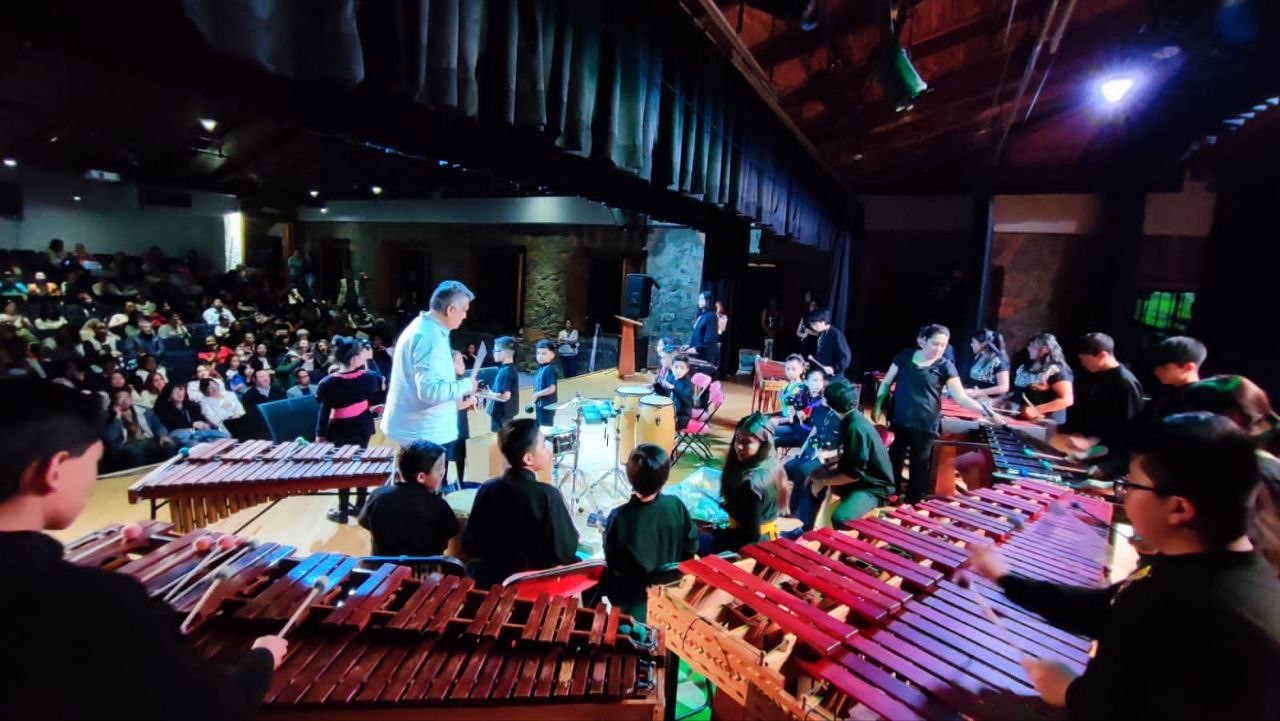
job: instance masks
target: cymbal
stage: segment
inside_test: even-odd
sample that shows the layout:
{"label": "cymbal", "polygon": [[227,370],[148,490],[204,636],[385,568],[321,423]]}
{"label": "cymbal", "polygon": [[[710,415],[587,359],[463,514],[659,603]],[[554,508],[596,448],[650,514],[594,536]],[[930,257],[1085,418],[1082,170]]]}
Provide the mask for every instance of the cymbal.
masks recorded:
{"label": "cymbal", "polygon": [[583,405],[592,405],[600,403],[612,403],[612,398],[599,398],[575,397],[575,398],[549,405],[545,407],[546,410],[557,411],[564,409],[571,409]]}

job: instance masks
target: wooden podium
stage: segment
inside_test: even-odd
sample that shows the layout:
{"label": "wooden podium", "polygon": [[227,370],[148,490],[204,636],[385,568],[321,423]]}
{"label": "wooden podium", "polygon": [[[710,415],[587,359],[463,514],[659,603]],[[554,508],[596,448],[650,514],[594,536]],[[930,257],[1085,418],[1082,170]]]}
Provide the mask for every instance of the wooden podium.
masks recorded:
{"label": "wooden podium", "polygon": [[642,322],[619,315],[614,316],[621,321],[621,337],[618,361],[618,374],[620,379],[627,379],[636,373],[635,362],[635,340],[636,330],[642,326]]}

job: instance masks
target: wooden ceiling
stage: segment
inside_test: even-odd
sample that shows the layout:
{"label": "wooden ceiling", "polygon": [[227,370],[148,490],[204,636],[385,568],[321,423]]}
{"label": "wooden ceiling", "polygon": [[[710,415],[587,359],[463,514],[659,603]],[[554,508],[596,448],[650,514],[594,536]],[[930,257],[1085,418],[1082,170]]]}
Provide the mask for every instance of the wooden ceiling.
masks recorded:
{"label": "wooden ceiling", "polygon": [[[805,4],[800,0],[717,0],[717,7],[766,76],[779,105],[817,149],[818,156],[853,191],[922,191],[982,188],[1011,191],[1088,189],[1113,180],[1116,162],[1143,147],[1154,102],[1183,71],[1188,61],[1221,56],[1219,44],[1203,38],[1204,23],[1213,23],[1213,3],[1150,2],[1146,0],[902,0],[900,42],[930,89],[907,111],[899,112],[873,77],[872,52],[882,37],[885,0],[818,0],[817,27],[807,32],[786,8]],[[1143,67],[1144,83],[1135,93],[1142,102],[1122,111],[1102,111],[1096,99],[1096,79],[1115,66],[1137,62]],[[1203,132],[1204,119],[1192,108],[1151,122],[1179,125],[1170,143],[1157,168],[1147,164],[1132,173],[1147,183],[1155,172],[1169,173],[1190,137]],[[1018,86],[1047,21],[1046,42],[1015,108]],[[1159,4],[1177,11],[1181,35],[1169,33],[1170,17],[1151,13]],[[1067,19],[1056,53],[1049,51],[1064,15]],[[1196,76],[1213,91],[1213,74]]]}

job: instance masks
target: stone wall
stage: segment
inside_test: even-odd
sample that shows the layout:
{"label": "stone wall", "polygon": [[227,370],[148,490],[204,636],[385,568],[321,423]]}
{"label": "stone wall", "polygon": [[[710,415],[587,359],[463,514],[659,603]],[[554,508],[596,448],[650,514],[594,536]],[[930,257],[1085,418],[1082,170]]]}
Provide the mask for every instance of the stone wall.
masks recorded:
{"label": "stone wall", "polygon": [[698,231],[686,228],[651,228],[648,233],[647,254],[645,273],[655,278],[660,287],[653,290],[648,320],[640,331],[650,339],[649,364],[653,365],[656,361],[654,349],[659,338],[669,335],[681,343],[687,342],[691,334],[696,308],[696,298],[701,288],[705,245],[704,235]]}

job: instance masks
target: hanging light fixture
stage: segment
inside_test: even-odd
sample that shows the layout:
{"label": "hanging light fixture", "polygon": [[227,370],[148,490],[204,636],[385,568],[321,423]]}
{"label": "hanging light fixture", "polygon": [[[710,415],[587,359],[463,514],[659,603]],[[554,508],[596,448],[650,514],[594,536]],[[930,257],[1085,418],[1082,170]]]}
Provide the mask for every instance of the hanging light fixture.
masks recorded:
{"label": "hanging light fixture", "polygon": [[910,110],[918,97],[929,89],[927,82],[917,72],[899,38],[902,27],[905,23],[905,12],[895,0],[886,0],[884,19],[881,26],[881,38],[871,57],[870,63],[873,75],[888,100],[893,103],[898,113]]}

